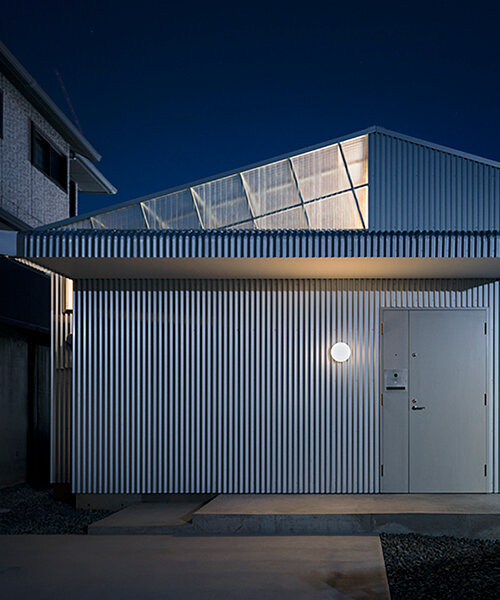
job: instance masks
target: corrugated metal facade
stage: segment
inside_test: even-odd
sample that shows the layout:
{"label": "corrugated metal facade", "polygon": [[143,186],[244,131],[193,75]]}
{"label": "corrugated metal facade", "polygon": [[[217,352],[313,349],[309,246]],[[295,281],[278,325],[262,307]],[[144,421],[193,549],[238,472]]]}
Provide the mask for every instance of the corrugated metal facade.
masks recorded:
{"label": "corrugated metal facade", "polygon": [[[379,492],[379,322],[381,307],[488,307],[489,319],[489,362],[491,489],[499,492],[499,282],[436,280],[244,280],[233,281],[173,280],[83,280],[76,283],[74,353],[73,490],[78,493],[123,492],[159,493],[164,492],[303,492]],[[329,346],[340,339],[351,344],[354,357],[345,364],[333,364],[328,357]],[[65,469],[63,460],[55,467]]]}
{"label": "corrugated metal facade", "polygon": [[[83,280],[76,282],[73,351],[73,405],[69,388],[71,359],[66,341],[72,322],[60,305],[61,279],[55,277],[53,302],[54,352],[53,443],[53,481],[71,481],[76,493],[120,492],[379,492],[379,324],[381,307],[420,308],[486,307],[489,315],[490,490],[500,492],[500,352],[500,290],[498,281],[441,280]],[[96,230],[46,229],[18,235],[20,255],[25,257],[114,258],[324,258],[331,257],[500,258],[500,168],[497,164],[373,127],[368,133],[368,230],[313,231],[297,230]],[[129,203],[135,220],[100,219],[99,226],[174,226],[160,222],[165,214],[147,198]],[[342,338],[352,346],[353,358],[341,366],[328,361],[328,347]],[[306,226],[293,220],[275,223],[292,227]],[[273,176],[269,181],[281,194],[280,179]],[[249,196],[242,179],[238,197]],[[59,224],[67,228],[77,226],[75,219]],[[219,222],[200,219],[208,228]],[[321,168],[312,182],[319,186]],[[295,194],[299,186],[287,186]],[[175,226],[194,226],[179,221]]]}
{"label": "corrugated metal facade", "polygon": [[19,234],[19,251],[22,256],[34,258],[41,257],[126,258],[131,257],[148,258],[235,257],[250,258],[293,257],[311,258],[334,257],[482,257],[500,258],[500,231],[465,232],[459,231],[437,232],[416,232],[317,231],[288,230],[282,231],[248,231],[228,230],[199,232],[195,231],[93,231],[58,230]]}
{"label": "corrugated metal facade", "polygon": [[65,278],[58,275],[52,275],[51,282],[51,343],[52,365],[51,398],[51,483],[69,483],[71,479],[71,451],[72,429],[72,381],[73,377],[72,360],[72,313],[64,311]]}
{"label": "corrugated metal facade", "polygon": [[411,141],[397,134],[374,132],[369,135],[369,229],[387,231],[404,231],[419,230],[434,231],[445,230],[472,231],[500,229],[500,169],[479,159],[466,158],[450,151],[439,150],[416,140]]}

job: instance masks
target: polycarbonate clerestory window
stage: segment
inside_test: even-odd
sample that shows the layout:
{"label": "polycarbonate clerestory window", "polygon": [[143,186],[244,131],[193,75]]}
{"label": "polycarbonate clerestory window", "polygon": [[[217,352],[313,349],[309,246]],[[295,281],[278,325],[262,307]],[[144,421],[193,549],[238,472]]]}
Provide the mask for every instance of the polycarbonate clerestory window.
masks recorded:
{"label": "polycarbonate clerestory window", "polygon": [[71,228],[116,229],[173,229],[177,230],[238,228],[245,229],[360,229],[368,228],[368,135],[333,144],[261,166],[145,200],[65,225]]}

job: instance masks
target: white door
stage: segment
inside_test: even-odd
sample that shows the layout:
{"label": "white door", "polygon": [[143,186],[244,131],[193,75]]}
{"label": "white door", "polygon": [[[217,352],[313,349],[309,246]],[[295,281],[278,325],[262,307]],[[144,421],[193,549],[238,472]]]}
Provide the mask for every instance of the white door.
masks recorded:
{"label": "white door", "polygon": [[485,310],[409,310],[409,355],[408,360],[409,378],[409,492],[487,492],[486,464],[487,460],[487,447],[486,360]]}

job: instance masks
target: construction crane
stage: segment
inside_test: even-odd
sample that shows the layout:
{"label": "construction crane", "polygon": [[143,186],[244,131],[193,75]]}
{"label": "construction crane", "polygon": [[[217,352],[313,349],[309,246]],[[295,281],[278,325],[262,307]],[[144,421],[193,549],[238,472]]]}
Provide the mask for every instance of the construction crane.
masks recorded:
{"label": "construction crane", "polygon": [[83,135],[82,127],[72,104],[69,94],[65,86],[61,75],[59,71],[55,68],[55,73],[59,83],[60,87],[65,98],[67,104],[73,117],[73,119],[79,131]]}

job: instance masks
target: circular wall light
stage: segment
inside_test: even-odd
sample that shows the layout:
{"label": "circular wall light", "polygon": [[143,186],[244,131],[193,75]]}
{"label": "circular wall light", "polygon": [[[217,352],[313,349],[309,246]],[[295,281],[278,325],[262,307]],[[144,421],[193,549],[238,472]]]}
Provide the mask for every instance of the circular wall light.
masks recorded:
{"label": "circular wall light", "polygon": [[345,362],[350,358],[351,354],[351,350],[348,344],[341,342],[337,342],[331,347],[330,352],[332,359],[337,362]]}

